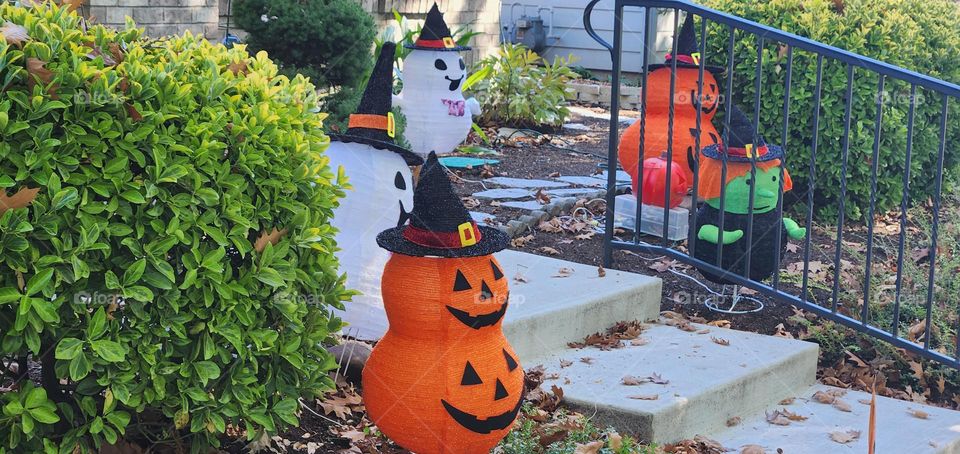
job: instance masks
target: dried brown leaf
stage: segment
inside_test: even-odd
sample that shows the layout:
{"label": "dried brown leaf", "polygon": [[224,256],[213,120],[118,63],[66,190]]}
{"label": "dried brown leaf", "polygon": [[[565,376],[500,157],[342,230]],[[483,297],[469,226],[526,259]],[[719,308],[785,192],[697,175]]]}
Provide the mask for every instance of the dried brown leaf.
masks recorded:
{"label": "dried brown leaf", "polygon": [[834,431],[829,433],[830,437],[832,441],[842,444],[846,444],[858,440],[860,436],[861,432],[854,430],[847,430],[845,431]]}
{"label": "dried brown leaf", "polygon": [[719,345],[725,346],[729,346],[730,345],[730,341],[726,339],[717,337],[711,337],[711,340],[715,343]]}
{"label": "dried brown leaf", "polygon": [[7,196],[5,191],[0,188],[0,214],[3,214],[6,210],[22,208],[29,206],[36,197],[40,190],[40,188],[21,188],[19,191],[11,196]]}
{"label": "dried brown leaf", "polygon": [[20,46],[30,38],[29,34],[26,28],[20,25],[5,21],[0,29],[0,33],[4,38],[7,44],[12,45]]}
{"label": "dried brown leaf", "polygon": [[846,402],[838,398],[837,397],[832,404],[833,407],[841,411],[846,412],[852,412],[852,409],[850,405]]}
{"label": "dried brown leaf", "polygon": [[659,399],[659,395],[657,394],[649,394],[645,395],[632,395],[626,396],[630,399],[639,400],[646,400],[650,401]]}
{"label": "dried brown leaf", "polygon": [[538,251],[545,254],[552,255],[559,255],[560,253],[561,252],[556,249],[551,247],[545,246],[541,246],[543,247],[538,248]]}
{"label": "dried brown leaf", "polygon": [[926,412],[922,410],[916,409],[910,409],[909,408],[908,413],[912,416],[919,419],[929,419],[930,415]]}
{"label": "dried brown leaf", "polygon": [[571,276],[574,272],[575,271],[571,268],[566,267],[562,267],[557,271],[558,272],[550,277],[559,278],[565,278]]}
{"label": "dried brown leaf", "polygon": [[746,445],[741,448],[740,454],[766,454],[766,450],[762,446],[754,444]]}
{"label": "dried brown leaf", "polygon": [[254,250],[260,253],[266,248],[267,244],[276,245],[288,232],[287,228],[281,230],[274,228],[271,232],[263,231],[260,236],[256,241],[254,245]]}

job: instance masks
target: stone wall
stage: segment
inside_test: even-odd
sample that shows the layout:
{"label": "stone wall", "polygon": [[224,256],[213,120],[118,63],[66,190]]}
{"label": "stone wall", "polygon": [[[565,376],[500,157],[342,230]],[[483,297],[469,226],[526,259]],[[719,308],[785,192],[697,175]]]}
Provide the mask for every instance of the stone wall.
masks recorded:
{"label": "stone wall", "polygon": [[188,30],[195,34],[203,35],[209,39],[217,40],[221,38],[218,28],[219,14],[219,0],[88,0],[88,13],[95,18],[96,22],[121,29],[125,24],[126,17],[131,17],[140,27],[144,28],[147,36],[158,37],[181,33]]}
{"label": "stone wall", "polygon": [[[500,41],[499,17],[501,1],[489,0],[436,0],[439,7],[450,29],[454,31],[464,26],[475,32],[482,33],[472,39],[470,44],[473,49],[471,53],[464,53],[465,60],[469,64],[496,52]],[[374,16],[378,23],[378,29],[383,30],[391,25],[395,25],[393,10],[418,23],[422,22],[435,0],[359,0],[365,10]]]}

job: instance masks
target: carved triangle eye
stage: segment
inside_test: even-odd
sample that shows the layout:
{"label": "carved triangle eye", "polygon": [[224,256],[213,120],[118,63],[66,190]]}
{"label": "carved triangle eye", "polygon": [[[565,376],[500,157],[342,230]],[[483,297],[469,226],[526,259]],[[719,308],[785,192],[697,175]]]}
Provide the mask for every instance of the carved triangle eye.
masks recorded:
{"label": "carved triangle eye", "polygon": [[518,366],[518,364],[514,358],[504,349],[503,352],[506,362],[508,369],[508,371],[514,371]]}
{"label": "carved triangle eye", "polygon": [[494,400],[500,400],[509,396],[509,394],[502,383],[498,378],[496,381],[496,388],[495,393]]}
{"label": "carved triangle eye", "polygon": [[462,386],[466,386],[482,384],[482,380],[481,379],[470,362],[467,362],[462,376],[461,383]]}
{"label": "carved triangle eye", "polygon": [[486,283],[486,282],[482,280],[481,285],[480,300],[485,300],[489,299],[493,297],[493,295],[492,291]]}
{"label": "carved triangle eye", "polygon": [[463,291],[472,289],[472,287],[469,283],[466,278],[460,270],[458,270],[456,276],[453,291]]}
{"label": "carved triangle eye", "polygon": [[490,264],[492,268],[493,274],[495,280],[499,280],[503,278],[505,276],[504,275],[501,269],[491,260]]}

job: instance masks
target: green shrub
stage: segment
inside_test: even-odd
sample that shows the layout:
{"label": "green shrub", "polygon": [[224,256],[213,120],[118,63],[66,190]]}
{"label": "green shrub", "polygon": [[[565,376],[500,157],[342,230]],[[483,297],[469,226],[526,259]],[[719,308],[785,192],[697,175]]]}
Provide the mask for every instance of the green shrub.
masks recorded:
{"label": "green shrub", "polygon": [[[960,19],[960,6],[952,0],[775,0],[760,2],[746,2],[738,0],[704,0],[707,6],[859,54],[949,81],[960,82],[960,38],[955,31]],[[828,58],[824,62],[819,146],[816,158],[817,168],[815,205],[831,216],[835,215],[840,194],[843,121],[847,75],[845,65]],[[862,218],[869,208],[874,125],[876,110],[878,76],[859,68],[855,73],[847,184],[846,211],[850,217]],[[879,164],[877,206],[880,211],[897,206],[901,202],[906,143],[906,131],[910,92],[907,83],[887,79]],[[808,169],[812,138],[813,102],[816,72],[816,55],[798,50],[794,52],[793,79],[787,157],[799,189],[808,184]],[[941,96],[922,89],[918,92],[912,167],[912,198],[924,201],[934,190],[941,103]],[[778,43],[767,43],[763,50],[761,132],[772,143],[780,143],[785,76],[786,52]],[[752,111],[757,51],[755,36],[738,34],[735,49],[735,62],[733,100]],[[707,60],[725,66],[729,35],[726,27],[709,26]],[[951,106],[946,158],[947,171],[953,170],[960,161],[960,152],[954,144],[960,139],[959,104],[954,101]]]}
{"label": "green shrub", "polygon": [[[262,53],[250,58],[243,46],[230,50],[190,35],[157,41],[141,40],[139,30],[111,31],[99,26],[83,27],[78,16],[57,7],[22,8],[0,3],[0,21],[24,26],[31,39],[19,45],[0,42],[0,188],[11,193],[23,187],[40,189],[36,199],[26,208],[5,210],[0,217],[0,362],[31,360],[42,368],[39,388],[24,379],[13,391],[0,394],[0,444],[16,452],[90,452],[121,437],[187,446],[195,453],[217,445],[228,424],[254,437],[297,424],[298,397],[317,395],[334,386],[327,373],[336,363],[322,346],[342,324],[329,310],[347,296],[338,269],[329,219],[341,193],[322,153],[327,145],[314,87],[301,76],[290,80]],[[254,246],[262,232],[286,228],[286,235],[257,252]],[[36,69],[36,61],[46,62],[49,75]]]}
{"label": "green shrub", "polygon": [[371,51],[376,33],[373,18],[354,0],[237,0],[233,7],[237,26],[249,33],[247,42],[252,52],[263,50],[268,52],[269,56],[280,64],[282,73],[291,77],[299,73],[309,78],[318,88],[330,92],[322,101],[322,109],[330,115],[330,122],[340,125],[353,113],[359,101],[363,83],[372,67],[373,59]]}
{"label": "green shrub", "polygon": [[474,70],[467,85],[483,107],[481,122],[490,122],[519,127],[561,127],[569,112],[566,105],[566,83],[577,76],[569,67],[574,57],[556,58],[552,64],[522,45],[503,44],[497,54],[482,60]]}

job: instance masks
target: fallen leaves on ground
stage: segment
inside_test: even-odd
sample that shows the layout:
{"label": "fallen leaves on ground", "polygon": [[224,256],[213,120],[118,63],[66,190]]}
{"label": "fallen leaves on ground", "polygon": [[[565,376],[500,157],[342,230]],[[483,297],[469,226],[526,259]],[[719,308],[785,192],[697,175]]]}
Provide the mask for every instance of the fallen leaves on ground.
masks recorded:
{"label": "fallen leaves on ground", "polygon": [[7,21],[5,21],[0,29],[0,35],[3,35],[7,44],[12,45],[20,46],[25,42],[30,39],[27,29],[20,25]]}
{"label": "fallen leaves on ground", "polygon": [[726,339],[717,337],[711,337],[711,340],[715,343],[719,345],[726,346],[730,346],[730,341]]}
{"label": "fallen leaves on ground", "polygon": [[603,266],[598,266],[598,277],[602,278],[606,276],[606,271]]}
{"label": "fallen leaves on ground", "polygon": [[930,415],[926,412],[922,410],[916,409],[909,409],[907,413],[914,417],[920,419],[929,419]]}
{"label": "fallen leaves on ground", "polygon": [[525,275],[518,271],[514,276],[513,278],[514,282],[519,283],[529,283],[529,280]]}
{"label": "fallen leaves on ground", "polygon": [[657,394],[649,394],[645,395],[632,395],[626,396],[630,399],[639,400],[650,400],[650,401],[659,399],[659,395]]}
{"label": "fallen leaves on ground", "polygon": [[355,412],[362,412],[364,409],[361,396],[356,390],[351,387],[341,389],[318,400],[317,402],[324,411],[326,415],[334,414],[338,419],[346,419]]}
{"label": "fallen leaves on ground", "polygon": [[545,205],[551,203],[551,198],[543,189],[539,189],[534,195],[535,200],[539,202],[540,204]]}
{"label": "fallen leaves on ground", "polygon": [[738,416],[734,416],[727,419],[726,424],[727,427],[733,427],[738,425],[742,422],[742,418]]}
{"label": "fallen leaves on ground", "polygon": [[664,445],[664,452],[672,454],[722,454],[731,451],[716,441],[701,435],[697,435],[691,440],[686,440],[671,444]]}
{"label": "fallen leaves on ground", "polygon": [[766,450],[760,445],[750,444],[752,445],[746,445],[741,448],[740,454],[766,454]]}
{"label": "fallen leaves on ground", "polygon": [[808,417],[803,416],[784,408],[766,413],[766,419],[768,423],[776,425],[786,426],[791,424],[791,422],[801,422],[807,420]]}
{"label": "fallen leaves on ground", "polygon": [[574,274],[575,271],[571,268],[567,267],[562,267],[557,271],[558,272],[550,277],[557,278],[566,278]]}
{"label": "fallen leaves on ground", "polygon": [[[572,342],[567,344],[571,348],[584,348],[588,346],[593,346],[605,351],[624,346],[621,341],[632,341],[637,340],[642,332],[642,324],[638,321],[634,320],[629,322],[619,322],[610,328],[604,333],[599,332],[586,336],[582,342]],[[639,344],[631,342],[632,345],[642,345],[647,342]]]}
{"label": "fallen leaves on ground", "polygon": [[543,246],[537,249],[541,253],[542,253],[555,256],[561,254],[559,253],[561,252],[554,248],[546,246]]}
{"label": "fallen leaves on ground", "polygon": [[527,235],[523,236],[516,237],[511,240],[511,245],[515,248],[523,248],[525,245],[534,240],[534,235]]}
{"label": "fallen leaves on ground", "polygon": [[574,363],[573,362],[569,360],[561,359],[559,362],[561,368],[565,368],[570,366]]}
{"label": "fallen leaves on ground", "polygon": [[834,431],[829,434],[830,438],[835,442],[842,444],[846,444],[858,440],[862,432],[855,430],[847,430],[845,431]]}
{"label": "fallen leaves on ground", "polygon": [[665,380],[658,373],[654,373],[650,375],[643,377],[636,377],[632,375],[627,375],[622,378],[621,381],[622,384],[628,386],[638,386],[647,383],[651,383],[663,385],[669,384],[669,380]]}

